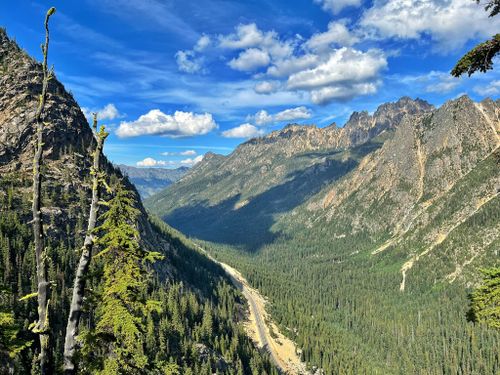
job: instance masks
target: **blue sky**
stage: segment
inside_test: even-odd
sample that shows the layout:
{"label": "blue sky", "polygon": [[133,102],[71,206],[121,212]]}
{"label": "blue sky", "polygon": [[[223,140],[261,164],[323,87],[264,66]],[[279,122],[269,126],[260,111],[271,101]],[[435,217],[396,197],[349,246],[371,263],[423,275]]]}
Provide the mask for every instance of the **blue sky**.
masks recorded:
{"label": "blue sky", "polygon": [[208,151],[227,154],[248,137],[262,135],[281,128],[289,122],[326,126],[333,122],[343,125],[353,110],[375,110],[378,105],[406,96],[423,98],[436,105],[465,93],[477,100],[488,97],[498,98],[500,93],[500,74],[495,71],[454,80],[448,73],[458,58],[478,42],[484,40],[500,30],[500,17],[488,19],[486,12],[472,0],[276,0],[233,1],[209,0],[126,0],[34,1],[24,0],[0,2],[0,22],[25,50],[39,59],[45,11],[52,5],[58,9],[51,21],[51,46],[49,60],[55,67],[56,75],[73,94],[86,113],[98,111],[102,120],[112,131],[105,150],[112,162],[143,166],[175,167],[194,164]]}

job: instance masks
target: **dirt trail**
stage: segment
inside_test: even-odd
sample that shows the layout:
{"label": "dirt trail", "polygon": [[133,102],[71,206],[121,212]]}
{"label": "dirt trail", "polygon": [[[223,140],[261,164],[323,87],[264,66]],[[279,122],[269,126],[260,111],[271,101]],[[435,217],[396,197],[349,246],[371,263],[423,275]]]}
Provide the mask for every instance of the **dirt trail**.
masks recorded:
{"label": "dirt trail", "polygon": [[247,333],[258,346],[266,350],[270,355],[274,363],[280,368],[283,373],[293,375],[310,375],[306,368],[305,363],[301,362],[297,352],[295,343],[281,333],[276,325],[270,319],[265,309],[266,302],[262,295],[255,289],[251,287],[241,273],[232,267],[213,258],[202,248],[197,245],[195,246],[212,260],[222,266],[235,286],[239,289],[248,301],[250,315],[248,320],[245,324],[245,328]]}

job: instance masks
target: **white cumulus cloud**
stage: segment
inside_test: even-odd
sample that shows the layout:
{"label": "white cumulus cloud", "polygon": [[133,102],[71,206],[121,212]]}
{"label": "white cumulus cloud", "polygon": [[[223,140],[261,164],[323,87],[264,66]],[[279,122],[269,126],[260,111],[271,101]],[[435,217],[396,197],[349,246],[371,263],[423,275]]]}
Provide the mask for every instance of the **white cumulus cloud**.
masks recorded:
{"label": "white cumulus cloud", "polygon": [[278,81],[264,81],[257,83],[254,87],[254,91],[259,94],[269,94],[274,92],[278,90],[280,86],[280,82]]}
{"label": "white cumulus cloud", "polygon": [[364,13],[360,26],[364,28],[375,37],[382,38],[418,39],[425,35],[430,35],[432,39],[438,43],[441,50],[448,51],[461,47],[469,40],[479,38],[490,37],[500,29],[500,18],[488,18],[488,13],[484,11],[483,7],[477,5],[475,1],[461,0],[386,0],[375,2],[374,6]]}
{"label": "white cumulus cloud", "polygon": [[192,166],[202,161],[204,156],[205,155],[200,155],[194,158],[188,158],[183,160],[182,159],[180,163],[183,165]]}
{"label": "white cumulus cloud", "polygon": [[350,48],[343,47],[332,52],[327,61],[312,69],[305,70],[292,75],[288,79],[288,87],[292,89],[308,89],[321,87],[336,84],[348,84],[352,82],[361,82],[376,78],[381,70],[387,66],[387,62],[385,57],[381,51],[377,50],[371,50],[367,52],[363,52]]}
{"label": "white cumulus cloud", "polygon": [[329,103],[333,101],[343,101],[348,100],[357,96],[366,95],[376,93],[380,82],[365,83],[352,83],[345,85],[340,85],[325,87],[311,91],[311,98],[312,102],[320,105]]}
{"label": "white cumulus cloud", "polygon": [[386,68],[387,64],[386,58],[382,51],[376,50],[371,50],[364,52],[351,48],[344,47],[335,50],[331,53],[326,61],[311,69],[304,70],[291,75],[288,79],[287,84],[288,88],[294,90],[308,90],[311,94],[311,100],[317,104],[324,104],[334,100],[347,100],[360,95],[364,95],[376,92],[381,71]]}
{"label": "white cumulus cloud", "polygon": [[248,138],[257,137],[263,135],[264,131],[249,123],[245,123],[240,125],[236,127],[222,132],[222,135],[227,138]]}
{"label": "white cumulus cloud", "polygon": [[157,160],[150,157],[148,157],[140,161],[139,160],[136,164],[137,166],[142,167],[154,167],[165,166],[169,163],[167,161]]}
{"label": "white cumulus cloud", "polygon": [[241,71],[253,71],[257,68],[269,65],[271,60],[269,55],[267,52],[257,48],[250,48],[240,53],[238,57],[232,60],[227,64],[233,69]]}
{"label": "white cumulus cloud", "polygon": [[202,72],[203,66],[202,58],[196,57],[195,52],[189,50],[185,51],[179,50],[175,55],[176,62],[179,70],[184,72],[194,74],[192,73]]}
{"label": "white cumulus cloud", "polygon": [[110,103],[99,109],[90,109],[86,107],[82,107],[82,111],[87,119],[92,120],[93,118],[93,113],[97,113],[98,120],[113,120],[124,116],[120,113],[115,105]]}
{"label": "white cumulus cloud", "polygon": [[194,48],[194,50],[199,52],[205,50],[211,43],[211,37],[205,34],[200,37],[200,38],[197,42]]}
{"label": "white cumulus cloud", "polygon": [[345,24],[340,22],[333,21],[328,24],[328,30],[325,32],[313,34],[311,38],[305,43],[305,47],[315,52],[322,53],[328,52],[333,46],[338,47],[351,46],[359,42],[359,38],[351,33]]}
{"label": "white cumulus cloud", "polygon": [[161,135],[174,138],[194,136],[207,134],[218,127],[212,115],[208,113],[200,114],[189,112],[176,111],[173,116],[164,113],[158,109],[154,109],[141,116],[136,120],[129,122],[121,122],[119,127],[115,133],[120,137],[132,137],[144,135]]}
{"label": "white cumulus cloud", "polygon": [[267,75],[274,77],[286,77],[294,73],[316,66],[320,61],[319,55],[309,53],[304,55],[298,56],[292,56],[289,58],[280,60],[276,62],[271,66],[267,69]]}
{"label": "white cumulus cloud", "polygon": [[219,36],[219,47],[224,49],[243,50],[238,57],[231,60],[228,65],[235,70],[246,71],[252,71],[258,68],[268,66],[271,62],[286,58],[292,55],[294,50],[293,41],[288,41],[280,40],[278,33],[274,31],[261,31],[254,22],[250,24],[241,24],[236,27],[235,33]]}
{"label": "white cumulus cloud", "polygon": [[314,3],[319,4],[320,4],[325,11],[329,11],[333,13],[333,14],[337,14],[346,7],[353,6],[357,7],[361,5],[362,1],[363,0],[314,0]]}
{"label": "white cumulus cloud", "polygon": [[302,119],[306,119],[311,118],[312,114],[310,110],[304,106],[294,108],[290,108],[274,114],[269,114],[266,110],[262,110],[258,111],[255,115],[249,116],[248,120],[253,119],[256,125],[260,126],[265,125],[270,123],[290,121]]}

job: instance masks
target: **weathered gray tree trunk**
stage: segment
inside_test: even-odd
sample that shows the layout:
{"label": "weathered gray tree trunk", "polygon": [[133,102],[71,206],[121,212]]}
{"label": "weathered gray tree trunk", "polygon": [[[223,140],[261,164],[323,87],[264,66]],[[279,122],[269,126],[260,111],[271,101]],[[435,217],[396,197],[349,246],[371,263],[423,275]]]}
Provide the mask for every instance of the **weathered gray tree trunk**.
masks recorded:
{"label": "weathered gray tree trunk", "polygon": [[[89,215],[87,230],[81,254],[74,281],[73,291],[66,331],[64,350],[64,370],[65,374],[76,374],[75,354],[78,344],[77,339],[85,289],[85,284],[88,271],[91,260],[94,241],[94,231],[96,224],[100,197],[99,186],[102,175],[100,168],[100,157],[102,153],[104,142],[108,134],[105,131],[103,126],[96,135],[97,143],[93,158],[93,166],[91,170],[92,178],[92,198]],[[94,130],[97,126],[97,119],[94,113]]]}
{"label": "weathered gray tree trunk", "polygon": [[50,374],[51,369],[51,353],[50,330],[48,314],[48,310],[50,290],[50,283],[48,279],[47,264],[46,259],[47,255],[44,248],[45,242],[42,217],[41,212],[41,197],[42,175],[41,170],[43,163],[43,133],[44,125],[42,118],[46,100],[48,83],[52,76],[52,72],[48,70],[47,63],[49,40],[49,31],[48,24],[50,16],[55,13],[55,8],[50,8],[46,15],[44,26],[46,31],[45,43],[42,47],[43,57],[43,73],[42,92],[39,99],[39,104],[35,115],[36,133],[35,154],[33,164],[33,200],[32,205],[34,241],[36,261],[38,310],[38,320],[35,325],[33,331],[39,335],[40,343],[40,353],[39,357],[41,372],[42,375]]}

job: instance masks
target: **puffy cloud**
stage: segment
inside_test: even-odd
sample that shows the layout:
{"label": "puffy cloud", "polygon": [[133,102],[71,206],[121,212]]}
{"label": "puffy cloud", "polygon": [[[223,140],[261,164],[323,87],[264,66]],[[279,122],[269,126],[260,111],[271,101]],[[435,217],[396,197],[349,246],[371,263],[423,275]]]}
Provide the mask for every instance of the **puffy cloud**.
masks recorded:
{"label": "puffy cloud", "polygon": [[300,119],[306,119],[310,118],[312,114],[310,110],[304,106],[300,106],[295,108],[287,109],[278,113],[274,115],[274,120],[275,122],[282,121],[288,121]]}
{"label": "puffy cloud", "polygon": [[362,1],[363,0],[314,0],[314,3],[319,4],[321,5],[323,10],[332,12],[333,14],[337,14],[346,7],[351,6],[355,6],[357,7],[361,5]]}
{"label": "puffy cloud", "polygon": [[264,81],[257,83],[254,87],[254,91],[259,94],[269,94],[274,92],[278,90],[280,86],[280,82],[276,81]]}
{"label": "puffy cloud", "polygon": [[260,136],[264,134],[263,130],[259,129],[255,126],[249,123],[245,123],[236,127],[222,132],[222,135],[227,138],[250,138]]}
{"label": "puffy cloud", "polygon": [[144,135],[161,135],[174,138],[204,135],[217,128],[217,124],[210,113],[196,114],[189,112],[176,111],[173,115],[167,115],[158,109],[154,109],[145,114],[140,116],[137,120],[130,122],[121,122],[119,127],[115,133],[120,137],[132,137]]}
{"label": "puffy cloud", "polygon": [[311,98],[312,102],[318,104],[322,105],[334,101],[345,101],[353,98],[357,96],[372,94],[376,92],[380,82],[373,82],[371,83],[351,83],[343,85],[325,87],[315,90],[311,91]]}
{"label": "puffy cloud", "polygon": [[378,50],[370,50],[366,52],[359,51],[352,48],[343,47],[332,52],[326,61],[311,69],[301,71],[292,75],[288,78],[287,87],[290,89],[306,90],[311,92],[311,100],[317,104],[325,104],[334,100],[346,100],[356,96],[368,94],[376,92],[378,84],[380,72],[387,67],[387,62],[386,58],[382,52]]}
{"label": "puffy cloud", "polygon": [[320,53],[328,52],[333,44],[338,47],[351,46],[359,42],[359,38],[353,35],[349,30],[344,23],[332,21],[328,26],[328,31],[314,34],[305,44],[305,47],[313,51]]}
{"label": "puffy cloud", "polygon": [[491,96],[500,94],[500,80],[496,80],[491,82],[487,85],[475,86],[474,89],[475,92],[483,96]]}
{"label": "puffy cloud", "polygon": [[385,57],[381,51],[375,50],[371,50],[367,52],[363,52],[350,48],[343,48],[332,51],[328,60],[312,69],[305,70],[297,73],[290,76],[287,83],[288,87],[292,89],[308,89],[349,82],[360,82],[376,78],[381,70],[387,66],[387,62]]}
{"label": "puffy cloud", "polygon": [[135,164],[140,167],[152,167],[165,166],[170,163],[166,162],[168,161],[156,160],[150,157],[148,157],[141,161],[139,161]]}
{"label": "puffy cloud", "polygon": [[194,158],[189,158],[185,159],[180,162],[182,165],[186,165],[191,166],[196,164],[202,161],[204,156],[205,155],[200,155]]}
{"label": "puffy cloud", "polygon": [[268,52],[273,58],[282,58],[290,55],[293,51],[293,47],[291,42],[281,41],[279,39],[279,35],[274,31],[262,32],[254,22],[250,24],[241,24],[236,27],[236,32],[225,36],[219,36],[219,46],[223,48],[232,49],[245,49],[257,47]]}
{"label": "puffy cloud", "polygon": [[287,109],[272,115],[265,110],[258,111],[254,116],[251,116],[247,119],[253,119],[256,125],[262,126],[270,123],[290,121],[301,119],[309,119],[312,115],[311,111],[307,108],[303,106]]}
{"label": "puffy cloud", "polygon": [[224,48],[235,49],[245,49],[250,47],[254,47],[262,43],[265,37],[263,32],[258,29],[255,23],[249,24],[241,24],[236,27],[236,33],[225,36],[220,36],[219,38],[220,46]]}
{"label": "puffy cloud", "polygon": [[84,107],[83,106],[82,111],[87,119],[91,120],[93,117],[93,113],[97,113],[98,115],[98,120],[113,120],[124,116],[118,111],[118,110],[114,104],[110,103],[101,108],[102,109],[91,109]]}
{"label": "puffy cloud", "polygon": [[500,18],[488,18],[487,12],[473,1],[461,0],[387,0],[385,1],[376,1],[373,7],[366,11],[360,23],[372,36],[379,38],[390,38],[417,39],[426,34],[439,43],[441,50],[448,51],[461,47],[469,40],[481,37],[491,36],[500,29]]}
{"label": "puffy cloud", "polygon": [[194,47],[194,50],[200,52],[206,49],[211,43],[211,38],[207,35],[205,34],[201,36]]}
{"label": "puffy cloud", "polygon": [[275,77],[286,77],[292,74],[302,70],[310,68],[318,64],[320,60],[319,56],[312,54],[306,54],[301,56],[293,56],[289,58],[278,61],[267,70],[267,75]]}
{"label": "puffy cloud", "polygon": [[236,32],[225,36],[219,36],[219,47],[228,49],[243,50],[238,57],[230,61],[229,66],[234,69],[242,71],[252,71],[257,68],[269,65],[271,61],[275,61],[289,57],[293,54],[294,47],[292,41],[283,41],[279,39],[279,35],[274,31],[262,32],[254,22],[250,24],[241,24],[236,27]]}
{"label": "puffy cloud", "polygon": [[192,50],[179,50],[175,55],[176,62],[179,70],[183,72],[192,74],[197,73],[206,73],[206,70],[204,68],[204,58],[199,54],[202,52],[209,46],[210,46],[212,41],[210,36],[203,34],[198,40],[194,46]]}
{"label": "puffy cloud", "polygon": [[179,70],[184,72],[194,74],[192,73],[202,72],[203,68],[203,63],[202,58],[196,57],[194,51],[181,51],[176,52],[175,56],[176,62]]}
{"label": "puffy cloud", "polygon": [[231,60],[228,64],[232,69],[243,71],[252,71],[259,67],[266,66],[270,63],[270,57],[268,53],[260,49],[254,48],[250,48],[240,53],[238,57]]}

